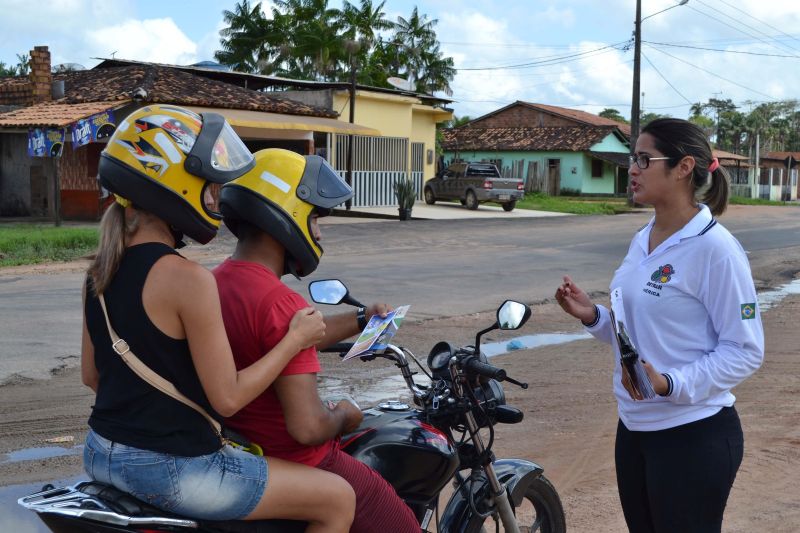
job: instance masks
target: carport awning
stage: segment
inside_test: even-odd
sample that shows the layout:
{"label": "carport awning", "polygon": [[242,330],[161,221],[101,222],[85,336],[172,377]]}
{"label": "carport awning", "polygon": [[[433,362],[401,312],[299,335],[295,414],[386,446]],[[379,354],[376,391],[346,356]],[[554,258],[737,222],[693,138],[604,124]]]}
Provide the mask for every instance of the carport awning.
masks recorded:
{"label": "carport awning", "polygon": [[[379,136],[381,131],[361,125],[344,122],[330,118],[282,114],[247,110],[185,106],[196,113],[211,112],[221,113],[236,130],[246,129],[249,138],[273,138],[274,134],[268,130],[287,130],[311,132],[320,132]],[[265,132],[263,137],[259,136],[259,131]]]}
{"label": "carport awning", "polygon": [[628,153],[610,152],[606,152],[590,151],[589,154],[593,157],[616,165],[625,168],[629,167],[630,162]]}

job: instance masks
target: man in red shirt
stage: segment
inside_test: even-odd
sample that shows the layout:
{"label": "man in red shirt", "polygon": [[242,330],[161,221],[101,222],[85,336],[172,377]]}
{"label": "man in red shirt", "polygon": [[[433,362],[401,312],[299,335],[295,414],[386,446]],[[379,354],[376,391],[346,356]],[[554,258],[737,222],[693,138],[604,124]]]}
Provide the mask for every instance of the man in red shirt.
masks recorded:
{"label": "man in red shirt", "polygon": [[[225,326],[238,367],[246,367],[282,339],[295,310],[309,306],[302,297],[280,281],[282,275],[290,273],[300,278],[314,271],[323,252],[319,242],[321,236],[317,219],[352,196],[352,189],[318,156],[302,156],[285,150],[269,149],[256,153],[256,167],[247,174],[223,187],[220,194],[220,208],[226,224],[239,239],[234,254],[214,270],[219,289]],[[420,532],[420,526],[413,513],[379,474],[340,450],[335,438],[357,428],[363,417],[361,410],[345,399],[331,407],[322,403],[317,391],[316,374],[321,369],[315,347],[298,352],[285,368],[278,379],[256,399],[227,421],[227,425],[263,447],[265,454],[317,467],[340,475],[353,486],[358,502],[351,532]],[[390,309],[384,304],[376,304],[367,309],[359,308],[355,315],[347,313],[326,317],[325,346],[359,333],[373,313],[384,315]]]}

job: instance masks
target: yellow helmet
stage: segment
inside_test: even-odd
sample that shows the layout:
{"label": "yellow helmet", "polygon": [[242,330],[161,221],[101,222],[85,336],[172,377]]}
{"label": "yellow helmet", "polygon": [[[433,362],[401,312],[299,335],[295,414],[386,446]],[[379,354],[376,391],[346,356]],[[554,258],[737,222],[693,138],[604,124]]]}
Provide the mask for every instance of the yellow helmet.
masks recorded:
{"label": "yellow helmet", "polygon": [[204,245],[215,236],[219,227],[221,215],[208,209],[204,201],[205,188],[211,183],[222,184],[239,177],[253,167],[255,163],[252,155],[222,116],[215,113],[196,114],[180,107],[168,105],[150,105],[134,111],[120,123],[101,155],[99,170],[100,183],[111,192],[136,206],[153,213],[165,220],[177,232],[183,233]]}
{"label": "yellow helmet", "polygon": [[286,249],[286,264],[283,273],[291,273],[298,277],[306,276],[316,269],[323,250],[311,231],[310,222],[312,214],[327,216],[332,208],[353,197],[353,191],[323,158],[313,155],[303,156],[285,149],[265,149],[255,153],[256,166],[243,176],[223,185],[220,194],[220,208],[226,225],[237,235],[239,222],[246,222],[275,238]]}

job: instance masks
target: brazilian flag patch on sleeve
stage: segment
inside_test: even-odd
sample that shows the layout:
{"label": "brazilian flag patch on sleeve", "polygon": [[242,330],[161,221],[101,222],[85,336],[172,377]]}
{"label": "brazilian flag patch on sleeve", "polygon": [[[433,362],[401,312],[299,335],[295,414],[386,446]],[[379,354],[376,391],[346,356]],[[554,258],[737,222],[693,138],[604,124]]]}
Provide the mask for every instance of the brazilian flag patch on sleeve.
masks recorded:
{"label": "brazilian flag patch on sleeve", "polygon": [[741,319],[744,320],[753,319],[756,314],[756,303],[746,303],[741,305]]}

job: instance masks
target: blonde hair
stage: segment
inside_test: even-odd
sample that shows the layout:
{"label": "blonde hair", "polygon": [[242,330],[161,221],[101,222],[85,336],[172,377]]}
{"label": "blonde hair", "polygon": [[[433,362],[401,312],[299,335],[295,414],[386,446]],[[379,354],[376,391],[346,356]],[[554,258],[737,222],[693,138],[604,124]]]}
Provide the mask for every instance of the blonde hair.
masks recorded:
{"label": "blonde hair", "polygon": [[88,270],[88,274],[92,279],[92,289],[95,296],[103,294],[110,284],[119,267],[123,255],[125,251],[126,241],[139,227],[139,212],[131,208],[132,216],[126,218],[126,209],[115,201],[106,211],[101,219],[98,249],[91,265]]}

